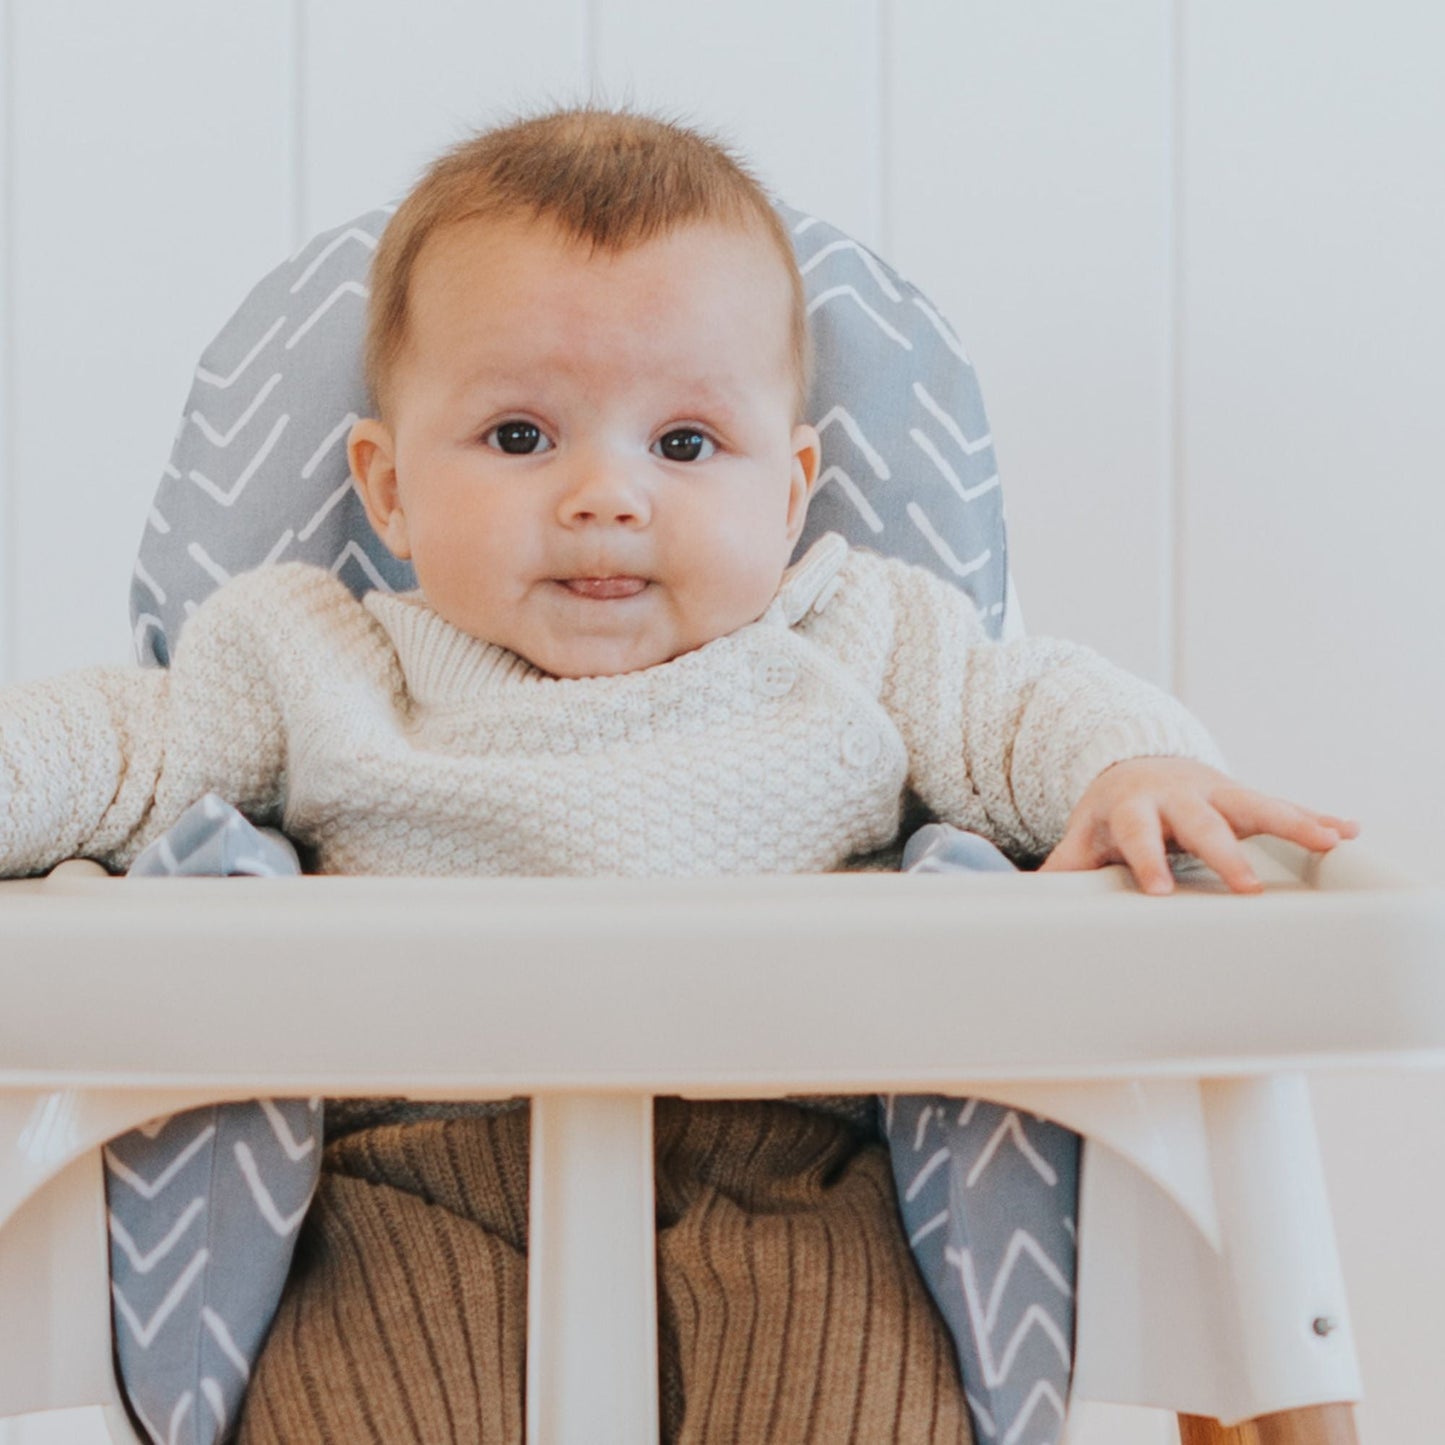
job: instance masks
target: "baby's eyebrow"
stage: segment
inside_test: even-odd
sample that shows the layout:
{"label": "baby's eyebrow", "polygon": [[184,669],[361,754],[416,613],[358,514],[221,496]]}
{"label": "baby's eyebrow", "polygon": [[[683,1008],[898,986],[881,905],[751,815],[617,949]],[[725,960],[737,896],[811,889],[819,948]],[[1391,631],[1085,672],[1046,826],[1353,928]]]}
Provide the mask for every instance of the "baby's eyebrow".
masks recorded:
{"label": "baby's eyebrow", "polygon": [[685,378],[679,380],[674,388],[669,388],[669,396],[679,398],[683,405],[683,409],[709,412],[731,422],[737,416],[737,404],[731,389],[720,388],[710,382]]}
{"label": "baby's eyebrow", "polygon": [[[658,369],[667,384],[658,391],[656,406],[670,412],[704,414],[730,427],[736,426],[743,409],[734,388],[704,376],[679,375],[663,365]],[[466,374],[461,388],[467,396],[474,396],[480,391],[508,393],[518,403],[545,388],[561,384],[567,373],[566,365],[495,369],[484,362]]]}

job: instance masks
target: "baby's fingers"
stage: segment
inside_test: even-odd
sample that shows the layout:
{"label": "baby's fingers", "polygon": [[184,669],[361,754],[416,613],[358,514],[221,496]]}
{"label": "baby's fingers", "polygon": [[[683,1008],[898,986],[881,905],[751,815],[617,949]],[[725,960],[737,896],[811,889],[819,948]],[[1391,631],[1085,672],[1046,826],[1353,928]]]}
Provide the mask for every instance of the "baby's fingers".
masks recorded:
{"label": "baby's fingers", "polygon": [[1142,799],[1134,799],[1115,808],[1108,819],[1115,847],[1142,890],[1149,894],[1160,895],[1172,892],[1174,884],[1166,855],[1161,817],[1153,803]]}
{"label": "baby's fingers", "polygon": [[1069,828],[1041,865],[1039,871],[1084,871],[1100,866],[1105,860],[1101,852],[1091,841],[1094,831],[1093,824],[1077,823]]}
{"label": "baby's fingers", "polygon": [[1258,892],[1263,888],[1254,872],[1230,822],[1221,812],[1195,796],[1172,803],[1164,812],[1175,843],[1211,867],[1234,892]]}
{"label": "baby's fingers", "polygon": [[1285,800],[1242,788],[1220,789],[1212,798],[1214,805],[1229,822],[1238,836],[1245,837],[1266,834],[1283,838],[1315,851],[1328,851],[1342,839],[1355,837],[1360,829],[1353,821],[1315,813]]}

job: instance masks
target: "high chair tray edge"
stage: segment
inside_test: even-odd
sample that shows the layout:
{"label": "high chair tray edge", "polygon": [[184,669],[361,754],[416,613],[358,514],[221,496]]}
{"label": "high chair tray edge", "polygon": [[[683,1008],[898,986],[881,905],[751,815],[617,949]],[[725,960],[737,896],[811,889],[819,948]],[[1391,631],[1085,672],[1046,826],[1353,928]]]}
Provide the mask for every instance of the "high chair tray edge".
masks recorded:
{"label": "high chair tray edge", "polygon": [[1263,895],[1229,896],[1204,870],[1183,870],[1178,894],[1161,900],[1137,894],[1120,868],[1089,874],[933,876],[874,874],[669,880],[361,878],[123,880],[71,876],[0,884],[0,1084],[135,1087],[204,1083],[231,1091],[477,1094],[587,1089],[741,1093],[947,1088],[966,1081],[1218,1076],[1340,1066],[1445,1064],[1445,891],[1398,879],[1352,847],[1320,862],[1286,844],[1254,849]]}

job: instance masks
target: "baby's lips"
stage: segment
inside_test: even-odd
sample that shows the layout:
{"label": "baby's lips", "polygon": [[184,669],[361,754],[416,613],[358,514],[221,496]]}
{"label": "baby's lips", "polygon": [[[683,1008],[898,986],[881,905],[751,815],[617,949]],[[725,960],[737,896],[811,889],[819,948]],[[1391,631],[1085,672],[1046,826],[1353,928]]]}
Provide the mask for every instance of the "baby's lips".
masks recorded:
{"label": "baby's lips", "polygon": [[646,579],[632,576],[611,576],[613,577],[561,579],[562,585],[576,595],[597,600],[608,600],[632,597],[641,592],[648,585]]}

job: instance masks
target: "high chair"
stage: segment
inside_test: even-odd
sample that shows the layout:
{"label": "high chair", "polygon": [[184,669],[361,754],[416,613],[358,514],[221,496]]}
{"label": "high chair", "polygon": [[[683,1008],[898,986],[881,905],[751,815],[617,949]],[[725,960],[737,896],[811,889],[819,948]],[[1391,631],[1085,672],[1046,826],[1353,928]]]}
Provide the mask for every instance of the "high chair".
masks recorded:
{"label": "high chair", "polygon": [[[1304,1076],[1315,1069],[1445,1062],[1445,896],[1384,870],[1351,844],[1319,861],[1287,844],[1250,844],[1264,896],[1230,897],[1205,868],[1181,865],[1176,897],[1143,898],[1122,871],[956,878],[879,874],[679,880],[542,878],[118,881],[83,860],[0,886],[0,1414],[101,1405],[116,1441],[134,1441],[113,1373],[102,1144],[144,1122],[213,1100],[293,1096],[533,1097],[526,1432],[535,1445],[633,1445],[658,1438],[650,1101],[659,1094],[732,1098],[805,1093],[936,1092],[984,1098],[1055,1119],[1089,1137],[1081,1189],[1074,1399],[1149,1404],[1183,1413],[1188,1445],[1258,1439],[1347,1445],[1360,1384]],[[364,271],[383,212],[316,239],[265,280],[204,358],[137,568],[137,646],[160,660],[195,591],[273,556],[312,555],[363,586],[404,581],[357,520],[337,447],[355,412],[327,392],[304,419],[276,381],[343,320],[346,328],[307,364],[354,389]],[[984,617],[1011,625],[997,488],[981,406],[854,354],[863,336],[896,360],[932,334],[973,388],[963,348],[915,289],[840,232],[783,208],[796,235],[820,350],[817,392],[827,462],[814,522],[889,546],[879,489],[890,479],[889,455],[856,417],[858,388],[890,388],[941,495],[982,520],[983,533],[942,529],[926,497],[893,508],[931,564],[972,588]],[[268,541],[236,556],[182,518],[191,504],[235,515],[270,484]],[[1260,1422],[1259,1436],[1214,1423]]]}

